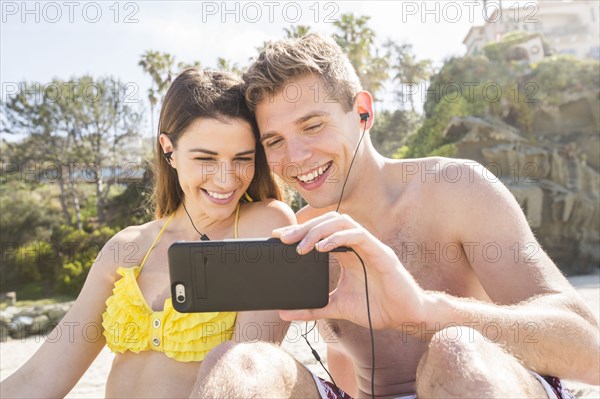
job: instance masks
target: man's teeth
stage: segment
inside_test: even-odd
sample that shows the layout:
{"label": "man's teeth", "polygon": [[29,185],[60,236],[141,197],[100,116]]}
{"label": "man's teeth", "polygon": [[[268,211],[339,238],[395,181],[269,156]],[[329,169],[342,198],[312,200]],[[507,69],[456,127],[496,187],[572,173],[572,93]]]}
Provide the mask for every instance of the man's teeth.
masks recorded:
{"label": "man's teeth", "polygon": [[303,182],[307,183],[312,181],[317,177],[321,175],[328,169],[329,165],[325,165],[327,166],[322,166],[315,170],[307,174],[297,176],[298,179]]}
{"label": "man's teeth", "polygon": [[206,190],[208,194],[212,197],[216,199],[226,199],[232,196],[233,195],[233,191],[229,193],[222,194]]}

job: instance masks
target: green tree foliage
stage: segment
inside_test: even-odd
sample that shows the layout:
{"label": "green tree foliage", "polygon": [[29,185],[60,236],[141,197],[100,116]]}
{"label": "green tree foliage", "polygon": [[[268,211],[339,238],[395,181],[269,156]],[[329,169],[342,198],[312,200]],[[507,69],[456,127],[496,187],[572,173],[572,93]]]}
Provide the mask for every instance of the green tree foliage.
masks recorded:
{"label": "green tree foliage", "polygon": [[[397,85],[395,91],[396,96],[403,104],[407,96],[412,110],[415,113],[414,98],[415,90],[411,91],[409,87],[419,87],[422,82],[428,81],[433,71],[432,63],[430,59],[418,60],[411,44],[404,44],[400,45],[389,39],[385,46],[388,52],[387,56],[389,57],[393,80]],[[415,91],[420,93],[420,90]]]}
{"label": "green tree foliage", "polygon": [[117,233],[117,230],[106,226],[88,233],[75,230],[68,230],[63,231],[64,237],[61,241],[62,242],[60,256],[63,261],[61,266],[56,273],[55,288],[58,293],[76,296],[83,285],[88,274],[95,260],[99,255],[100,251],[109,239]]}
{"label": "green tree foliage", "polygon": [[[310,26],[298,24],[296,25],[292,25],[288,28],[284,28],[285,37],[289,39],[295,38],[299,38],[305,35],[311,31]],[[270,41],[264,41],[261,45],[256,48],[257,54],[261,52]],[[248,61],[252,62],[252,58]]]}
{"label": "green tree foliage", "polygon": [[154,116],[157,105],[159,105],[168,87],[173,70],[173,66],[175,62],[174,57],[170,54],[163,52],[148,50],[140,58],[138,64],[151,78],[151,85],[148,91],[148,98],[150,106],[151,132],[155,132]]}
{"label": "green tree foliage", "polygon": [[[18,290],[42,295],[61,293],[72,295],[78,293],[101,247],[120,229],[152,220],[153,209],[149,202],[152,178],[151,167],[147,169],[141,182],[128,182],[126,186],[110,186],[110,180],[103,181],[101,176],[88,176],[83,180],[79,169],[68,166],[90,164],[110,166],[124,158],[119,151],[128,137],[135,137],[140,124],[141,113],[125,100],[129,97],[121,84],[109,78],[93,79],[89,75],[67,81],[55,79],[51,85],[27,84],[27,89],[1,104],[0,118],[3,132],[26,136],[22,141],[8,143],[3,141],[1,158],[4,163],[45,162],[61,165],[54,175],[47,175],[47,168],[35,173],[32,182],[22,181],[16,173],[0,181],[0,192],[2,203],[2,243],[16,243],[0,265],[0,291]],[[369,17],[346,14],[336,24],[336,39],[349,56],[366,90],[377,94],[389,80],[389,67],[384,49],[377,46],[375,33],[368,25]],[[385,155],[393,155],[395,149],[406,144],[421,122],[421,116],[409,111],[392,109],[379,112],[370,133],[374,145]],[[200,67],[199,61],[189,64],[178,62],[169,52],[147,51],[141,55],[138,65],[152,78],[148,95],[152,131],[156,129],[154,116],[174,74],[189,66]],[[395,65],[396,82],[400,79],[420,79],[419,73],[400,70],[421,62],[415,58],[406,57]],[[245,68],[220,57],[216,62],[217,69],[243,73]],[[287,37],[301,37],[311,30],[307,25],[293,25],[282,33]],[[304,205],[304,201],[288,189],[285,194],[296,210]],[[409,54],[410,47],[403,48]]]}
{"label": "green tree foliage", "polygon": [[385,110],[376,114],[375,118],[375,122],[373,126],[369,131],[372,143],[377,150],[383,155],[387,157],[392,157],[398,148],[405,144],[407,139],[421,126],[423,117],[419,113],[402,110]]}
{"label": "green tree foliage", "polygon": [[49,194],[47,189],[32,190],[31,185],[15,180],[0,184],[0,201],[2,208],[0,215],[0,240],[2,247],[2,262],[0,262],[0,292],[14,290],[14,287],[35,281],[39,282],[43,280],[48,281],[44,277],[51,276],[54,266],[50,261],[49,257],[40,256],[40,249],[48,248],[52,238],[53,233],[61,224],[60,210]]}
{"label": "green tree foliage", "polygon": [[[69,186],[77,216],[77,225],[81,230],[81,222],[79,214],[79,198],[75,181],[82,178],[95,183],[96,192],[97,217],[100,224],[104,223],[104,203],[108,191],[105,185],[103,169],[115,161],[117,149],[127,140],[137,136],[141,115],[128,104],[126,90],[119,82],[111,78],[103,78],[95,80],[89,75],[64,81],[55,78],[49,86],[36,83],[30,84],[28,90],[22,90],[3,104],[2,110],[6,113],[11,132],[27,134],[25,145],[21,144],[17,156],[28,155],[22,160],[36,163],[51,162],[57,170],[58,177],[55,181],[61,186],[61,203],[66,205],[65,184]],[[63,213],[68,217],[68,212],[63,209]]]}
{"label": "green tree foliage", "polygon": [[558,105],[565,94],[584,91],[600,87],[600,62],[592,59],[579,59],[570,55],[556,55],[546,58],[540,62],[532,72],[530,76],[530,80],[535,82],[538,89],[534,95],[534,99],[538,100],[540,104]]}
{"label": "green tree foliage", "polygon": [[396,152],[397,157],[418,157],[431,155],[452,154],[454,145],[442,136],[453,116],[475,116],[491,123],[499,122],[507,124],[519,130],[532,140],[532,116],[538,108],[559,105],[566,95],[596,88],[600,85],[600,63],[595,60],[583,60],[570,56],[556,56],[546,57],[536,65],[502,59],[491,60],[484,56],[467,56],[449,59],[438,73],[432,76],[425,105],[426,118],[422,127],[409,141],[405,147]]}
{"label": "green tree foliage", "polygon": [[364,89],[372,93],[375,98],[378,91],[379,92],[388,76],[388,62],[385,56],[379,56],[380,49],[376,46],[375,39],[375,32],[367,25],[370,18],[369,16],[363,16],[357,17],[352,14],[342,14],[334,24],[338,31],[333,36],[338,44],[348,56],[352,65],[355,69]]}
{"label": "green tree foliage", "polygon": [[58,175],[67,178],[63,179],[56,179],[60,189],[60,201],[62,213],[66,224],[71,225],[74,213],[77,227],[81,229],[81,220],[79,208],[79,194],[72,178],[72,170],[67,163],[82,161],[74,149],[74,136],[64,131],[67,121],[60,116],[64,108],[59,103],[63,87],[59,84],[48,85],[51,89],[45,90],[38,82],[23,83],[23,90],[8,99],[0,105],[1,114],[6,121],[2,129],[4,133],[25,135],[21,142],[3,142],[3,160],[6,164],[7,176],[19,176],[24,183],[40,183],[47,169],[55,169]]}
{"label": "green tree foliage", "polygon": [[150,165],[146,163],[142,180],[129,183],[123,192],[110,198],[106,206],[110,211],[107,217],[108,224],[116,228],[121,229],[135,225],[139,225],[153,220],[153,205],[151,200],[152,196],[152,184],[154,176]]}
{"label": "green tree foliage", "polygon": [[0,239],[2,243],[21,243],[36,240],[49,240],[54,229],[60,225],[61,221],[58,205],[49,190],[42,187],[37,190],[33,190],[22,182],[12,181],[0,185],[0,197],[2,205],[2,211],[0,215]]}
{"label": "green tree foliage", "polygon": [[219,70],[231,72],[236,74],[241,75],[247,70],[247,67],[241,67],[236,63],[232,63],[231,61],[224,58],[219,57],[217,60],[217,69]]}
{"label": "green tree foliage", "polygon": [[[190,63],[180,61],[176,63],[175,57],[170,53],[151,50],[147,50],[140,57],[138,64],[151,78],[151,85],[148,91],[148,99],[150,107],[150,127],[153,134],[156,132],[155,128],[154,117],[157,109],[161,106],[163,97],[166,93],[173,78],[181,71],[190,67],[201,68],[201,63],[197,60]],[[237,68],[237,65],[231,65],[226,59],[218,58],[218,69]],[[177,65],[176,69],[173,67]]]}
{"label": "green tree foliage", "polygon": [[[103,168],[111,166],[125,153],[119,150],[127,138],[136,137],[141,115],[127,103],[123,85],[111,78],[92,79],[89,75],[64,81],[55,78],[51,84],[27,83],[25,88],[2,104],[2,113],[6,121],[4,132],[26,136],[20,141],[3,142],[2,159],[7,172],[0,183],[3,260],[0,264],[1,291],[30,287],[35,283],[41,284],[37,294],[46,296],[56,289],[56,276],[65,264],[61,249],[66,245],[60,232],[65,229],[84,235],[89,234],[104,223],[104,202],[108,197],[110,186],[104,182]],[[81,284],[73,289],[79,291]],[[73,280],[76,285],[80,280]]]}
{"label": "green tree foliage", "polygon": [[289,38],[299,38],[304,36],[310,32],[310,26],[298,24],[299,25],[292,25],[288,28],[284,28],[284,32],[286,33],[286,37]]}
{"label": "green tree foliage", "polygon": [[465,97],[452,95],[442,97],[438,103],[434,113],[426,118],[422,126],[408,141],[407,146],[398,150],[394,155],[395,158],[414,158],[437,155],[450,157],[455,155],[455,150],[451,142],[444,137],[444,133],[449,123],[453,117],[463,117],[481,113],[483,107],[481,102],[469,102]]}

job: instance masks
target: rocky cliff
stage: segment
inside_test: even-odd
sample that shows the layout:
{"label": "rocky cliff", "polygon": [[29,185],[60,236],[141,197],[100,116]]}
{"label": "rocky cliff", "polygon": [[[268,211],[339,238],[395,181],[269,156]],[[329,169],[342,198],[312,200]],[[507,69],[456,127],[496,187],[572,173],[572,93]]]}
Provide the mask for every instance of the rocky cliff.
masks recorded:
{"label": "rocky cliff", "polygon": [[453,142],[456,148],[456,157],[476,160],[484,165],[505,183],[522,207],[541,245],[566,274],[577,274],[589,272],[600,266],[600,91],[596,88],[561,97],[559,104],[536,106],[531,119],[532,133],[525,133],[499,119],[494,120],[472,117],[453,117],[444,134],[446,142]]}

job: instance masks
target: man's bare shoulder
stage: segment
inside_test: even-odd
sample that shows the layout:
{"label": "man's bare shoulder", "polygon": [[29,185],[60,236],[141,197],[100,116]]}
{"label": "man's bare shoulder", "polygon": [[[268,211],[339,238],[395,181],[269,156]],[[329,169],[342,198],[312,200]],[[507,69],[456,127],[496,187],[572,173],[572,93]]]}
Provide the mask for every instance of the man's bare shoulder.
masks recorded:
{"label": "man's bare shoulder", "polygon": [[473,178],[474,174],[481,173],[482,165],[473,160],[441,157],[424,157],[426,158],[405,159],[395,160],[389,163],[392,175],[396,178],[401,178],[404,183],[427,185],[438,183],[455,183],[468,180]]}
{"label": "man's bare shoulder", "polygon": [[493,186],[502,185],[495,175],[478,162],[471,160],[440,157],[429,157],[423,158],[398,160],[391,163],[393,182],[399,182],[405,187],[407,192],[422,195],[454,195],[458,192],[466,193],[484,185]]}
{"label": "man's bare shoulder", "polygon": [[465,159],[456,159],[440,157],[429,157],[427,158],[399,160],[389,166],[393,169],[389,175],[393,177],[387,182],[389,187],[399,187],[395,203],[400,215],[405,217],[408,209],[410,214],[415,216],[415,220],[435,222],[444,221],[443,225],[447,228],[459,222],[463,225],[465,220],[476,214],[485,213],[487,207],[493,206],[514,207],[514,199],[508,190],[494,174],[476,161]]}

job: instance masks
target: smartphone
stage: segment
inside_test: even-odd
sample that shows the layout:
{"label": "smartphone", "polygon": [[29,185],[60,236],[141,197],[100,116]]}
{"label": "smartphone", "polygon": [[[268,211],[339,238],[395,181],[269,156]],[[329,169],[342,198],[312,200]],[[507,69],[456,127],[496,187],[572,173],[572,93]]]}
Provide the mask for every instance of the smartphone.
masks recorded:
{"label": "smartphone", "polygon": [[182,241],[173,243],[168,250],[169,273],[173,307],[180,313],[202,312],[321,308],[328,304],[329,295],[329,254],[313,250],[305,255],[299,255],[296,250],[296,244],[285,244],[275,238],[263,239],[237,239],[214,241]]}

